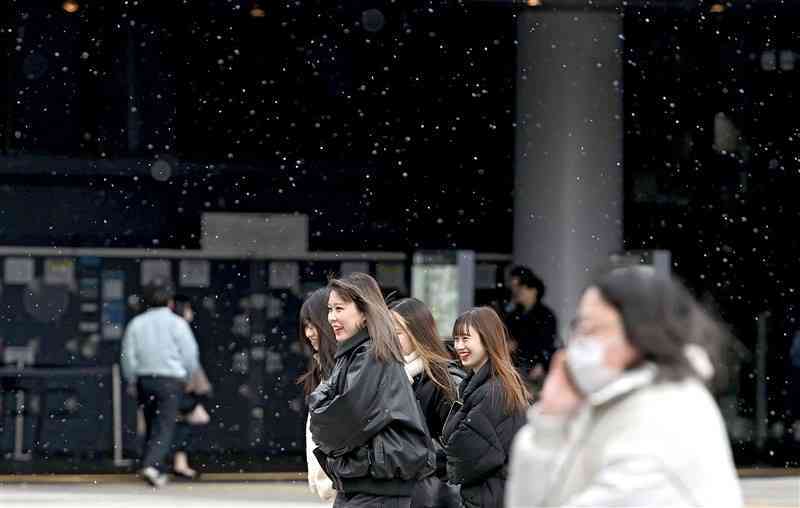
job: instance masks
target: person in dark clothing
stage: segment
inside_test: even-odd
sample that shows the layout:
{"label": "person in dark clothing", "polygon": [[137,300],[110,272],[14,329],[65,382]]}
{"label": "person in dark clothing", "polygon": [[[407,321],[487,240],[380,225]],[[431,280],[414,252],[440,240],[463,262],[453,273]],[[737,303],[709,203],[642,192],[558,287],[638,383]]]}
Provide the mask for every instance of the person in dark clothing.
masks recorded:
{"label": "person in dark clothing", "polygon": [[450,482],[459,485],[462,502],[466,508],[499,508],[503,506],[509,453],[514,435],[526,422],[526,414],[530,401],[530,395],[521,377],[512,364],[507,330],[496,312],[487,306],[469,310],[457,319],[453,331],[456,349],[463,364],[470,372],[459,388],[460,407],[449,416],[443,429],[447,458],[447,472]]}
{"label": "person in dark clothing", "polygon": [[460,505],[459,493],[447,485],[446,470],[446,456],[441,439],[444,423],[457,397],[457,390],[466,375],[450,357],[443,342],[438,335],[435,321],[429,309],[422,301],[412,298],[405,298],[391,304],[390,308],[394,319],[396,333],[404,356],[406,373],[412,383],[415,395],[424,415],[437,455],[436,474],[423,480],[417,486],[412,497],[412,508],[454,507]]}
{"label": "person in dark clothing", "polygon": [[401,351],[395,334],[393,321],[375,279],[365,274],[352,274],[346,278],[331,280],[329,284],[328,318],[338,344],[333,371],[309,396],[311,438],[318,447],[313,451],[338,492],[334,506],[338,508],[363,506],[409,508],[412,493],[417,482],[434,473],[435,455],[425,421],[403,368]]}
{"label": "person in dark clothing", "polygon": [[[192,480],[197,478],[198,472],[189,465],[189,454],[192,450],[196,435],[196,427],[208,425],[210,418],[206,408],[210,407],[212,387],[202,366],[198,364],[198,368],[193,373],[180,400],[179,411],[172,445],[173,453],[173,474],[177,477],[184,479]],[[175,294],[173,312],[187,321],[190,325],[194,320],[194,313],[189,296]]]}
{"label": "person in dark clothing", "polygon": [[542,303],[546,290],[544,282],[528,268],[523,266],[516,266],[511,272],[512,308],[505,320],[511,337],[516,343],[516,365],[527,379],[534,381],[543,379],[557,345],[557,320],[551,309]]}

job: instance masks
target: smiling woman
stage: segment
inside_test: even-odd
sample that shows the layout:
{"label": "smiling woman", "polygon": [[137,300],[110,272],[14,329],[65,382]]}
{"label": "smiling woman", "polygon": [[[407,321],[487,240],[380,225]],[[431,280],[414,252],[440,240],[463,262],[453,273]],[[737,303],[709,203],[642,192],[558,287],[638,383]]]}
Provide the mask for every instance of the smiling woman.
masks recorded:
{"label": "smiling woman", "polygon": [[447,471],[450,483],[460,485],[461,500],[467,508],[490,508],[503,506],[506,469],[513,435],[523,426],[530,395],[511,361],[508,332],[496,312],[487,306],[468,310],[457,319],[453,329],[456,350],[463,365],[472,372],[460,385],[459,396],[462,402],[461,408],[448,418],[443,430],[447,456]]}
{"label": "smiling woman", "polygon": [[334,279],[329,283],[328,318],[337,340],[336,362],[332,373],[309,397],[312,438],[316,446],[314,454],[333,481],[334,487],[338,492],[334,507],[363,506],[386,506],[409,507],[413,489],[418,482],[432,473],[435,465],[435,455],[424,419],[404,370],[391,316],[375,280],[368,275],[355,273],[344,279]]}
{"label": "smiling woman", "polygon": [[328,310],[328,320],[333,330],[337,341],[344,341],[349,339],[353,336],[366,325],[366,317],[357,307],[355,303],[351,300],[345,300],[335,289],[330,291]]}

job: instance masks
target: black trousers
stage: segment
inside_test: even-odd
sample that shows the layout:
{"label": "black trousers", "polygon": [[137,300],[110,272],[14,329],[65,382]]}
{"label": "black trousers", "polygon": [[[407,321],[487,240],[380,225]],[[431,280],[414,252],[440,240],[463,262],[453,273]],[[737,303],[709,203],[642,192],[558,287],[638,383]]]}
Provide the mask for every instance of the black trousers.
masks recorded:
{"label": "black trousers", "polygon": [[165,471],[165,460],[169,453],[173,440],[179,406],[184,391],[185,383],[182,379],[154,376],[145,376],[137,379],[137,392],[139,405],[142,407],[146,424],[146,435],[141,468],[153,467]]}
{"label": "black trousers", "polygon": [[410,508],[411,504],[411,497],[401,497],[379,496],[357,493],[352,494],[338,493],[333,508]]}

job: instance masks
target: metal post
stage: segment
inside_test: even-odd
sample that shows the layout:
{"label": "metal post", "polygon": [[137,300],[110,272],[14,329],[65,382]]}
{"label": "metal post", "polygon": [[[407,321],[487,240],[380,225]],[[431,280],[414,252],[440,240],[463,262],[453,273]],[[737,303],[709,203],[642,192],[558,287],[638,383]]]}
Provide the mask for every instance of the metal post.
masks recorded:
{"label": "metal post", "polygon": [[113,414],[112,418],[113,428],[113,461],[115,466],[122,467],[129,465],[133,462],[128,459],[124,459],[123,453],[122,430],[122,383],[119,364],[112,364],[112,410]]}
{"label": "metal post", "polygon": [[768,434],[767,364],[767,321],[770,316],[769,310],[757,315],[756,373],[756,410],[755,414],[756,422],[756,447],[758,451],[763,451]]}
{"label": "metal post", "polygon": [[115,466],[119,466],[123,459],[122,452],[121,406],[121,384],[118,364],[112,364],[112,403],[113,445],[113,457]]}
{"label": "metal post", "polygon": [[474,251],[459,250],[457,254],[458,284],[458,313],[460,314],[473,307],[474,303],[475,289],[475,272],[476,266]]}
{"label": "metal post", "polygon": [[23,452],[24,442],[24,426],[25,396],[24,391],[20,390],[15,393],[16,399],[15,433],[14,453],[13,455],[15,460],[22,461],[30,460],[32,456]]}
{"label": "metal post", "polygon": [[[15,392],[16,404],[15,427],[15,439],[13,456],[16,461],[27,461],[32,459],[31,453],[23,453],[24,443],[24,428],[25,398],[25,393],[22,389]],[[21,357],[17,361],[17,367],[21,372],[25,365],[25,359]]]}

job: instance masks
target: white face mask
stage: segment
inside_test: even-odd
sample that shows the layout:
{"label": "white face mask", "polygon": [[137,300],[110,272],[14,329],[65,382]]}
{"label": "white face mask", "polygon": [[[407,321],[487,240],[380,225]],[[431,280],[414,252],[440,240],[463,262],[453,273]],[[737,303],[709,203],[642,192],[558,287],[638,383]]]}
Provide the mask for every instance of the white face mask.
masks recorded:
{"label": "white face mask", "polygon": [[576,337],[569,341],[566,350],[566,364],[575,383],[583,395],[590,395],[600,390],[619,377],[621,373],[605,365],[606,345],[602,340],[590,337]]}

